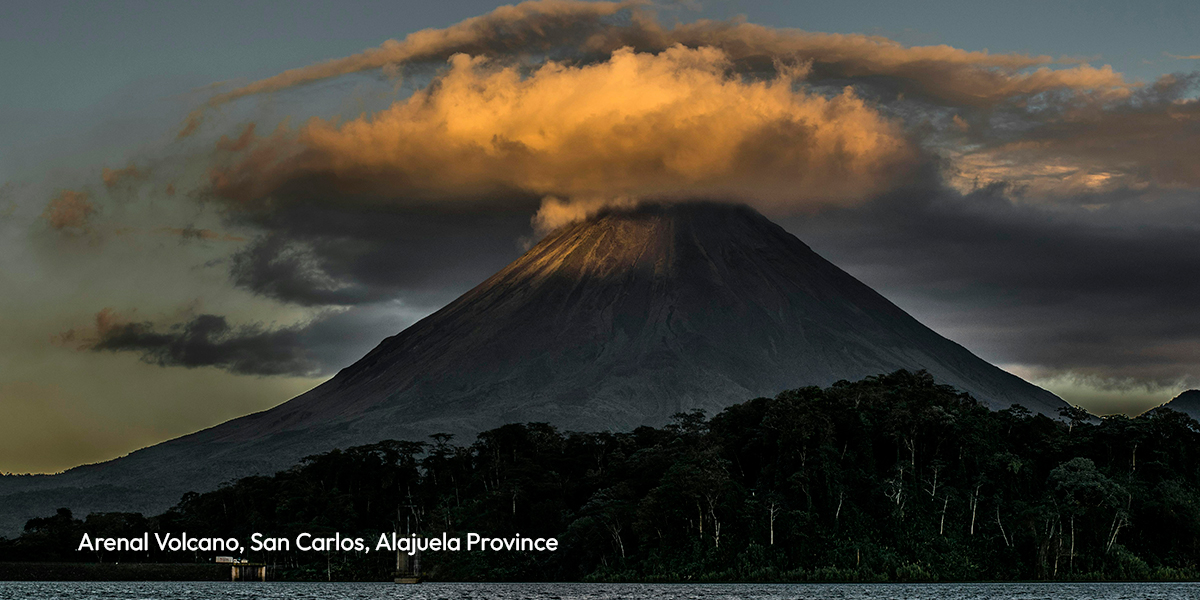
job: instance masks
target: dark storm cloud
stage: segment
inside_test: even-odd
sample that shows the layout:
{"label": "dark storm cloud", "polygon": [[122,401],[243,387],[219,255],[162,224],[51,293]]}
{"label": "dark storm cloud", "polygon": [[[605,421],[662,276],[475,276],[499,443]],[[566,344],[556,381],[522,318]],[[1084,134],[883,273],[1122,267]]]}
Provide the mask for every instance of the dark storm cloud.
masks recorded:
{"label": "dark storm cloud", "polygon": [[1030,205],[1012,200],[1001,185],[963,195],[935,187],[891,194],[863,208],[828,211],[814,219],[792,223],[792,228],[835,262],[850,269],[884,293],[909,299],[916,315],[954,330],[956,338],[995,362],[1028,365],[1044,375],[1073,374],[1116,385],[1172,386],[1185,379],[1191,385],[1200,384],[1200,282],[1200,219],[1200,193],[1169,191],[1154,194],[1125,192],[1139,200],[1097,208]]}
{"label": "dark storm cloud", "polygon": [[206,314],[198,316],[186,323],[161,330],[148,322],[115,324],[100,331],[100,338],[90,349],[97,351],[127,351],[139,353],[144,361],[162,366],[204,367],[215,366],[237,373],[265,375],[310,375],[319,372],[319,366],[303,343],[303,328],[299,327],[271,330],[255,325],[231,327],[225,317]]}
{"label": "dark storm cloud", "polygon": [[375,303],[402,296],[411,302],[432,306],[440,305],[479,283],[519,255],[518,238],[529,233],[529,217],[536,207],[536,200],[526,200],[524,210],[500,209],[471,212],[366,208],[315,206],[310,204],[246,218],[267,231],[232,257],[230,267],[232,280],[238,286],[281,301],[306,306],[345,306]]}
{"label": "dark storm cloud", "polygon": [[[161,366],[216,367],[240,374],[310,376],[328,375],[351,363],[384,338],[397,332],[412,322],[416,315],[406,313],[395,306],[373,306],[343,312],[323,314],[307,323],[283,328],[270,328],[260,324],[232,326],[224,316],[207,314],[197,315],[185,323],[163,326],[148,322],[123,322],[108,310],[97,315],[97,331],[94,340],[84,343],[83,349],[101,352],[133,352],[139,354],[143,361]],[[70,331],[65,341],[73,341],[78,334]]]}

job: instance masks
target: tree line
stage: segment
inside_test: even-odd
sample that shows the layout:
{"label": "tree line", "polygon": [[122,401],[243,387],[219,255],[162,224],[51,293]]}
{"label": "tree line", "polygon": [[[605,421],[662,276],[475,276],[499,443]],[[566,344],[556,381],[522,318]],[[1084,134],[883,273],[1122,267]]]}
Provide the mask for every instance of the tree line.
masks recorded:
{"label": "tree line", "polygon": [[[178,554],[75,552],[81,535],[116,537],[154,531],[249,539],[253,532],[292,538],[300,532],[361,535],[372,545],[380,533],[556,537],[558,551],[426,553],[420,560],[426,577],[449,580],[741,581],[1197,580],[1200,549],[1200,424],[1181,413],[1161,408],[1135,418],[1093,418],[1081,409],[1065,409],[1057,420],[1015,406],[996,412],[924,373],[898,372],[826,387],[806,387],[732,406],[710,418],[698,411],[679,415],[666,427],[595,433],[564,432],[544,423],[510,424],[480,434],[472,444],[459,444],[448,434],[434,434],[428,442],[388,441],[318,454],[277,475],[248,477],[207,493],[189,493],[162,515],[102,513],[78,519],[67,510],[29,521],[21,537],[0,541],[0,560],[81,561],[179,561]],[[275,566],[276,577],[299,579],[387,579],[395,566],[395,556],[385,552],[299,552],[294,549],[248,556]]]}

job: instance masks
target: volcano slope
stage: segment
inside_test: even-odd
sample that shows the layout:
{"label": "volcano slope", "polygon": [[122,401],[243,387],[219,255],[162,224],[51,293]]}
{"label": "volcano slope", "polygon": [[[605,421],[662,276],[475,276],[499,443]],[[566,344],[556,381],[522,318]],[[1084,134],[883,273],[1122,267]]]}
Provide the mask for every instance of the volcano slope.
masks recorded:
{"label": "volcano slope", "polygon": [[472,434],[510,422],[547,422],[568,430],[623,430],[665,423],[673,413],[699,408],[712,414],[733,403],[806,385],[824,385],[902,369],[924,370],[997,409],[1016,404],[1053,416],[1065,403],[1056,396],[990,364],[929,329],[751,208],[716,204],[682,204],[606,213],[555,231],[507,267],[440,310],[380,343],[373,351],[320,386],[281,405],[103,463],[79,467],[55,476],[6,478],[0,484],[3,530],[66,505],[81,513],[93,510],[162,510],[176,502],[185,491],[210,489],[231,478],[286,468],[308,454],[386,439],[426,440],[430,433],[449,432],[466,442]]}
{"label": "volcano slope", "polygon": [[1192,419],[1200,420],[1200,390],[1195,389],[1191,389],[1183,392],[1165,404],[1157,408],[1168,408],[1175,411],[1184,413]]}

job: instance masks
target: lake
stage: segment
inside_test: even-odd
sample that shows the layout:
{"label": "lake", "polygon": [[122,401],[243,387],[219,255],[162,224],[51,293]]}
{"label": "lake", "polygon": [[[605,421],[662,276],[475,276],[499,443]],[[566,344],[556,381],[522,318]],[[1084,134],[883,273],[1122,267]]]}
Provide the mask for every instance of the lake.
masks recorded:
{"label": "lake", "polygon": [[429,600],[615,600],[633,599],[672,600],[915,600],[938,599],[993,600],[1188,600],[1200,597],[1200,583],[1086,583],[930,584],[578,584],[538,583],[528,584],[428,583],[417,585],[399,585],[387,583],[297,583],[279,582],[257,583],[195,582],[0,582],[0,600],[307,600],[311,599],[352,600],[394,599]]}

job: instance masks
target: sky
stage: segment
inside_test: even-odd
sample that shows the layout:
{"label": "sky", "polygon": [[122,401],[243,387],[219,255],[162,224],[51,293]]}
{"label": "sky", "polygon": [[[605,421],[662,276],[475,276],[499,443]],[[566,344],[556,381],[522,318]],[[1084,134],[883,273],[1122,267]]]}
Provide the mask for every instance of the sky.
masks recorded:
{"label": "sky", "polygon": [[337,2],[79,3],[15,1],[0,8],[0,318],[0,472],[52,472],[113,457],[280,403],[328,378],[380,342],[488,277],[549,230],[609,206],[702,199],[750,204],[931,327],[981,356],[1098,414],[1137,414],[1200,382],[1200,84],[1200,5],[1189,2],[695,2],[587,3],[552,0],[505,7],[493,2]]}

